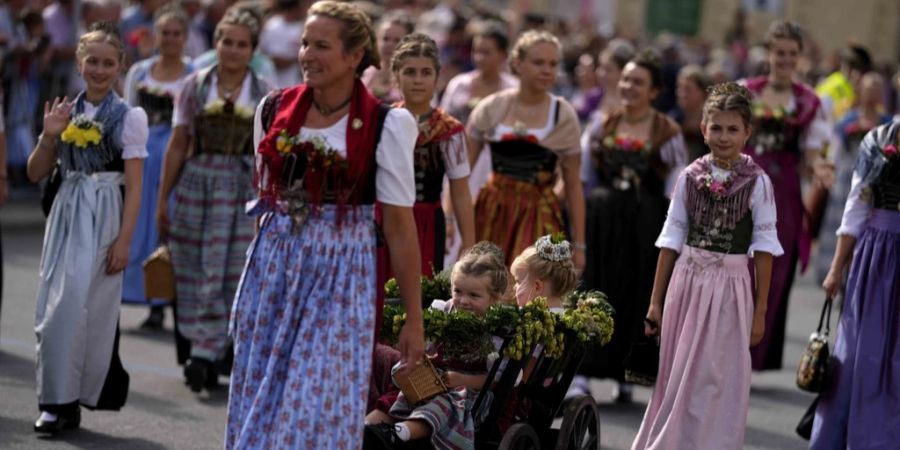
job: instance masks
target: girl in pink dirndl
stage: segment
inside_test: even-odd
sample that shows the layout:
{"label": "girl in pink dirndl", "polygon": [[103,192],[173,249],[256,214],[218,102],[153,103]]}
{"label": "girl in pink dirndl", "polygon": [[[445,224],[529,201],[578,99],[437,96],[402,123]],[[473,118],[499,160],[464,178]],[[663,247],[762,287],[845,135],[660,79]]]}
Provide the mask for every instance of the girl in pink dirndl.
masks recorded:
{"label": "girl in pink dirndl", "polygon": [[[747,414],[751,371],[750,347],[762,339],[773,257],[783,253],[776,231],[776,213],[772,185],[767,175],[741,150],[750,135],[750,93],[733,82],[714,86],[704,108],[702,128],[705,139],[712,152],[689,165],[676,183],[665,224],[656,245],[661,248],[645,329],[648,335],[660,334],[660,360],[656,385],[632,449],[738,449],[742,447]],[[748,255],[752,255],[756,272],[755,287],[748,268]]]}

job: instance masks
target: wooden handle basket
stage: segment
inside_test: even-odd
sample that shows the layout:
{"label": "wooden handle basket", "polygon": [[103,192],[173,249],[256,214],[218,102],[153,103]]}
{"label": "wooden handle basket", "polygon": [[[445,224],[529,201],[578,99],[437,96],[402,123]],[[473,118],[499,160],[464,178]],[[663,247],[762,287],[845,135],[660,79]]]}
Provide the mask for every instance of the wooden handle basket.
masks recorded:
{"label": "wooden handle basket", "polygon": [[437,395],[448,392],[449,389],[443,381],[429,358],[426,357],[421,364],[417,365],[408,375],[403,376],[395,375],[394,379],[406,398],[407,402],[412,405],[417,405]]}
{"label": "wooden handle basket", "polygon": [[174,271],[169,250],[167,246],[161,244],[143,263],[144,284],[145,296],[148,299],[157,299],[174,300],[175,296],[175,280]]}

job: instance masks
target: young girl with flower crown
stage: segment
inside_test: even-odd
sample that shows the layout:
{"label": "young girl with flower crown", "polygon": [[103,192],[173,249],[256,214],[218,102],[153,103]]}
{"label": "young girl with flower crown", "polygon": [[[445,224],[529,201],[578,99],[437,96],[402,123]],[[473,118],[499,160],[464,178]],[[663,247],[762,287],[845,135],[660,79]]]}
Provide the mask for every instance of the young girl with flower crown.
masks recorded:
{"label": "young girl with flower crown", "polygon": [[[751,97],[747,89],[731,82],[713,86],[703,109],[702,132],[711,153],[696,160],[682,172],[675,186],[664,227],[656,243],[660,251],[649,308],[645,321],[645,334],[660,335],[660,359],[656,385],[632,449],[738,449],[742,448],[749,398],[751,367],[749,347],[757,344],[763,336],[773,257],[784,253],[776,235],[776,212],[772,184],[763,170],[741,151],[751,134]],[[751,278],[748,266],[751,256],[756,275]]]}
{"label": "young girl with flower crown", "polygon": [[518,307],[522,307],[532,300],[538,297],[546,298],[551,311],[561,311],[563,306],[562,301],[575,289],[577,282],[577,276],[572,258],[572,251],[571,244],[563,239],[558,239],[550,235],[545,235],[537,240],[535,244],[525,249],[512,263],[511,270],[515,283],[515,296]]}
{"label": "young girl with flower crown", "polygon": [[64,177],[48,217],[40,265],[35,327],[37,338],[37,382],[39,410],[43,411],[33,427],[38,433],[53,433],[80,426],[80,405],[93,409],[120,409],[125,403],[129,379],[118,357],[118,330],[119,304],[122,293],[122,271],[128,262],[129,248],[140,205],[143,164],[148,134],[147,117],[143,109],[129,107],[113,90],[124,65],[124,46],[114,25],[100,21],[80,38],[76,51],[77,65],[87,87],[72,101],[56,98],[51,104],[45,102],[43,132],[28,162],[27,175],[35,183],[50,173],[57,161]]}
{"label": "young girl with flower crown", "polygon": [[[472,409],[490,368],[488,359],[482,358],[474,362],[457,361],[447,356],[447,347],[443,346],[434,362],[441,371],[444,382],[450,389],[448,393],[439,395],[415,407],[409,404],[401,392],[387,413],[377,408],[366,417],[366,442],[379,442],[391,448],[399,443],[430,437],[431,442],[436,449],[474,449],[475,413]],[[452,298],[448,301],[435,300],[431,307],[449,312],[454,310],[467,311],[478,316],[485,315],[489,307],[502,299],[508,287],[508,273],[500,253],[491,248],[486,251],[469,252],[454,264],[451,275]],[[402,362],[393,369],[399,370]]]}

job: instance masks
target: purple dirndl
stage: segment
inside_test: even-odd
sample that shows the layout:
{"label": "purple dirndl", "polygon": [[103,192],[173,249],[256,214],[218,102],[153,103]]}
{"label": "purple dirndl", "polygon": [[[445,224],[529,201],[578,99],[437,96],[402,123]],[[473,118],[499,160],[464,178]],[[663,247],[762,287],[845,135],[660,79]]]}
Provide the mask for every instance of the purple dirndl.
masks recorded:
{"label": "purple dirndl", "polygon": [[372,355],[375,308],[375,244],[374,207],[370,205],[340,208],[334,205],[322,205],[301,225],[295,225],[291,216],[279,212],[265,214],[258,236],[252,244],[232,316],[231,329],[236,351],[232,375],[225,449],[286,448],[329,449],[358,449],[361,445]]}
{"label": "purple dirndl", "polygon": [[900,437],[900,329],[900,212],[876,209],[869,219],[867,227],[856,245],[832,361],[829,384],[822,394],[817,408],[810,445],[811,449],[844,449],[850,444],[852,448],[879,449],[897,448]]}

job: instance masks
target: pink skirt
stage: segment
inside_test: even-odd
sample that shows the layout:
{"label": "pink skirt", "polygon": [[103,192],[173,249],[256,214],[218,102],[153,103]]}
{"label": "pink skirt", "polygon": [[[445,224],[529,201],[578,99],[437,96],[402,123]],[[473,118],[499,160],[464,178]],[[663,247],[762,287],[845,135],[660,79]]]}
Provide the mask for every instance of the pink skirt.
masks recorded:
{"label": "pink skirt", "polygon": [[722,450],[742,448],[747,414],[751,372],[749,344],[754,304],[747,256],[710,252],[685,245],[677,261],[667,290],[662,321],[659,372],[652,396],[632,449],[671,449]]}

